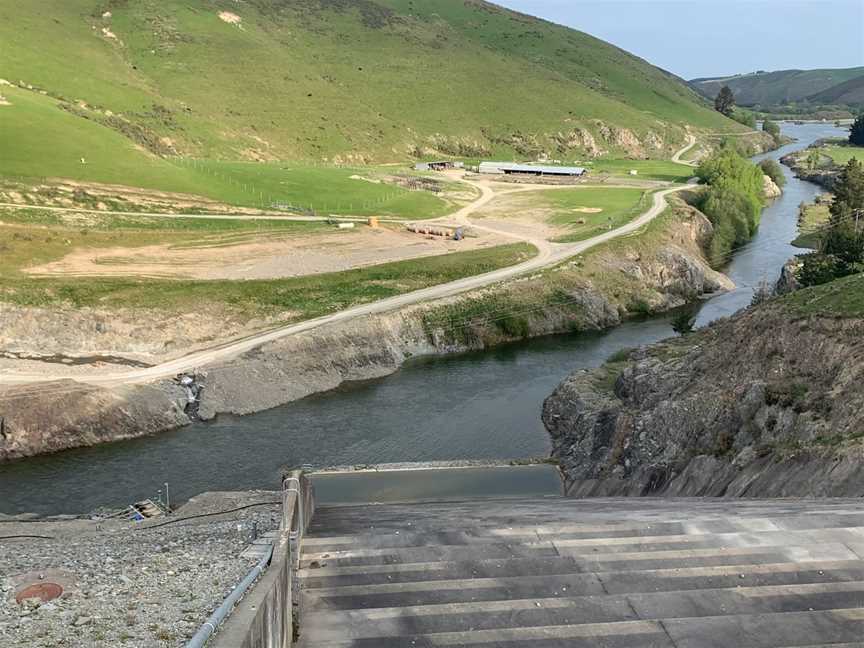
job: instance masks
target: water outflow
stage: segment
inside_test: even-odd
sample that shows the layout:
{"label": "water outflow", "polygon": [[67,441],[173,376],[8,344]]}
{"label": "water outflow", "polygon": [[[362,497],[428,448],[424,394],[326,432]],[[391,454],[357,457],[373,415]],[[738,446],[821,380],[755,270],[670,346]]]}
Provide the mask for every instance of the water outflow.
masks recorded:
{"label": "water outflow", "polygon": [[[482,352],[414,360],[388,378],[351,385],[248,417],[221,416],[218,420],[151,437],[72,450],[0,466],[0,512],[49,514],[90,511],[100,506],[121,506],[156,493],[163,482],[169,482],[173,500],[178,501],[208,490],[235,490],[276,487],[282,466],[303,464],[324,465],[467,459],[504,459],[548,456],[551,444],[539,418],[542,402],[566,375],[578,369],[597,366],[621,348],[648,344],[673,335],[668,317],[627,323],[603,334],[564,335],[532,340]],[[796,252],[788,243],[796,237],[798,204],[803,200],[811,200],[820,188],[796,179],[788,171],[785,195],[765,210],[758,235],[735,256],[727,271],[740,288],[704,303],[698,320],[702,324],[748,305],[754,285],[776,278],[783,263]],[[778,158],[819,138],[840,134],[833,126],[818,125],[784,126],[785,133],[798,139],[796,144],[760,157]]]}

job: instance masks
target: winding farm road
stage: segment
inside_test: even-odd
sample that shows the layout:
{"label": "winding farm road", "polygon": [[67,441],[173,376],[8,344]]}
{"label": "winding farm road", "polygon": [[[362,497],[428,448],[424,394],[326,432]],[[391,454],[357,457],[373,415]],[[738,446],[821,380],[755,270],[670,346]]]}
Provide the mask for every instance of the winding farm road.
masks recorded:
{"label": "winding farm road", "polygon": [[682,156],[695,146],[697,142],[696,138],[692,135],[688,134],[687,137],[688,142],[685,147],[675,153],[671,159],[672,162],[689,166],[696,168],[697,164],[691,161],[681,160]]}
{"label": "winding farm road", "polygon": [[[563,244],[551,243],[545,240],[497,230],[471,222],[470,216],[500,195],[532,189],[524,188],[498,193],[487,182],[469,182],[482,193],[475,201],[449,216],[448,220],[470,225],[474,228],[486,230],[534,245],[538,250],[538,255],[519,264],[369,303],[356,306],[324,316],[252,335],[245,338],[210,347],[154,366],[142,368],[113,369],[96,374],[75,375],[74,379],[81,382],[108,387],[152,382],[219,362],[228,360],[265,344],[327,325],[343,322],[360,317],[385,313],[421,303],[457,295],[538,271],[557,264],[611,240],[634,233],[658,217],[668,207],[667,196],[691,186],[681,185],[655,192],[652,206],[643,214],[623,226],[580,242]],[[0,384],[10,385],[47,382],[73,376],[50,372],[7,372],[0,376]],[[694,143],[676,154],[680,158]]]}

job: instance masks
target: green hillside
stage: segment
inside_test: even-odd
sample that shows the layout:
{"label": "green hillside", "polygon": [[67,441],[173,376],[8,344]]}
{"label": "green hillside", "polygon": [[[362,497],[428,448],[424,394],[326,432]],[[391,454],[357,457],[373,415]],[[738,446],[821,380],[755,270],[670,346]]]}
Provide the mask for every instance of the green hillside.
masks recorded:
{"label": "green hillside", "polygon": [[841,83],[809,97],[809,101],[814,103],[831,104],[838,104],[854,106],[864,106],[864,73],[862,75]]}
{"label": "green hillside", "polygon": [[144,164],[139,183],[165,186],[164,173],[172,175],[170,188],[195,191],[200,178],[163,160],[175,155],[228,160],[308,160],[367,163],[443,154],[474,156],[588,155],[663,157],[684,138],[683,125],[714,131],[739,128],[710,109],[683,81],[621,50],[585,34],[475,0],[201,0],[46,0],[24,3],[0,0],[0,77],[28,91],[0,87],[13,106],[0,106],[4,148],[14,149],[15,162],[5,163],[2,173],[81,176],[81,159],[117,158],[116,175],[124,175],[124,164]]}
{"label": "green hillside", "polygon": [[843,69],[787,70],[772,72],[762,72],[723,78],[697,79],[690,81],[691,86],[706,97],[714,98],[723,85],[728,85],[733,91],[739,104],[746,106],[778,106],[801,102],[840,104],[852,104],[857,103],[854,96],[844,97],[844,92],[832,92],[833,88],[851,82],[854,87],[864,79],[864,67]]}

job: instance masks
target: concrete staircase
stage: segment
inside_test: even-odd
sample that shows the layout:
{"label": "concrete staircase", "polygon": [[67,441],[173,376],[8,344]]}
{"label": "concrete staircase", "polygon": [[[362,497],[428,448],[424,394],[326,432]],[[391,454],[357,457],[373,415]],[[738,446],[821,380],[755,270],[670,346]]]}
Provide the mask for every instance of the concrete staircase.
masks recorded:
{"label": "concrete staircase", "polygon": [[579,500],[545,498],[533,500],[492,500],[323,507],[317,510],[301,556],[301,647],[370,647],[493,646],[645,648],[851,647],[864,645],[864,505],[859,501],[759,501],[627,499]]}

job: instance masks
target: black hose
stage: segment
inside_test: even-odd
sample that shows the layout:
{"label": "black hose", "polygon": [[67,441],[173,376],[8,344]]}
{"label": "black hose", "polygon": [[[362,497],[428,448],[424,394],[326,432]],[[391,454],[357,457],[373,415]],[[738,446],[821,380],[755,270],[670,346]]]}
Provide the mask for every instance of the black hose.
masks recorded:
{"label": "black hose", "polygon": [[50,536],[34,535],[11,535],[9,536],[0,536],[0,540],[26,539],[37,539],[54,540],[55,538]]}
{"label": "black hose", "polygon": [[181,522],[191,520],[202,518],[222,515],[260,506],[265,506],[280,505],[282,501],[275,501],[273,502],[264,502],[247,505],[231,509],[216,512],[199,514],[182,518],[173,519],[157,524],[136,527],[136,530],[141,531],[154,529]]}

